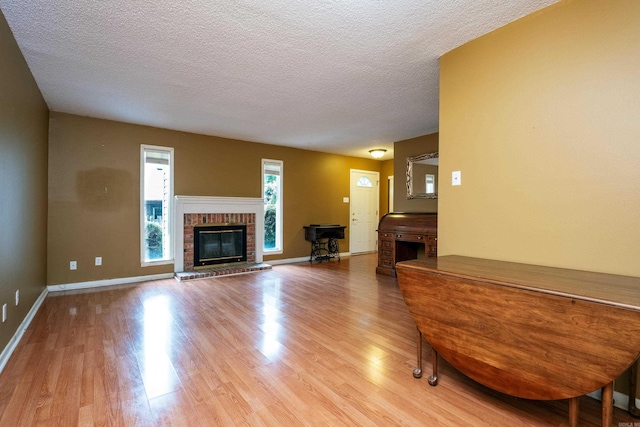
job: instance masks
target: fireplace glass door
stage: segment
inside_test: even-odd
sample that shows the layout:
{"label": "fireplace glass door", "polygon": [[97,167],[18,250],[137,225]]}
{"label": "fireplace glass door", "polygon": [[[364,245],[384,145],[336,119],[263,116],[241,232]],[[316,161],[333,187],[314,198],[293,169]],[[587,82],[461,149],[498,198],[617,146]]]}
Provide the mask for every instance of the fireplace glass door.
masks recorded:
{"label": "fireplace glass door", "polygon": [[199,266],[246,261],[246,225],[242,224],[227,224],[223,225],[207,225],[194,227],[194,266]]}

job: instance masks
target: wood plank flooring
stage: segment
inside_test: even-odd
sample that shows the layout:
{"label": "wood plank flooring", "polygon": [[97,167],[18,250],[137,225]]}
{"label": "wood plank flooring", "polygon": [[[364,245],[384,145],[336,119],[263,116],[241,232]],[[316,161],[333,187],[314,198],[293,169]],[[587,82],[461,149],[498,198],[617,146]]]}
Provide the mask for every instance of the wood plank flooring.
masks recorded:
{"label": "wood plank flooring", "polygon": [[[471,381],[441,361],[439,386],[430,387],[425,379],[415,380],[411,374],[415,364],[415,329],[394,279],[375,275],[376,254],[344,258],[339,262],[275,266],[271,271],[178,283],[174,279],[89,291],[50,293],[0,376],[0,426],[233,426],[237,425],[258,426],[568,426],[568,402],[532,402],[501,395]],[[584,426],[600,426],[599,401],[586,397],[580,399],[580,423]],[[625,411],[614,409],[614,425],[633,425],[633,420]],[[426,373],[431,368],[428,355],[423,365]]]}

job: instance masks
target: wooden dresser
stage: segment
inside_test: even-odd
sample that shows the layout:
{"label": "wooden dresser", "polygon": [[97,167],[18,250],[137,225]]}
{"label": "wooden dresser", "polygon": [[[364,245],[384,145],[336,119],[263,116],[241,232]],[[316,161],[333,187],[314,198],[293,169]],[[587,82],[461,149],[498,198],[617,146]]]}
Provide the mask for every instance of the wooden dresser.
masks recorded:
{"label": "wooden dresser", "polygon": [[380,220],[378,228],[378,265],[375,273],[396,277],[395,265],[397,262],[425,257],[437,257],[437,213],[388,213]]}

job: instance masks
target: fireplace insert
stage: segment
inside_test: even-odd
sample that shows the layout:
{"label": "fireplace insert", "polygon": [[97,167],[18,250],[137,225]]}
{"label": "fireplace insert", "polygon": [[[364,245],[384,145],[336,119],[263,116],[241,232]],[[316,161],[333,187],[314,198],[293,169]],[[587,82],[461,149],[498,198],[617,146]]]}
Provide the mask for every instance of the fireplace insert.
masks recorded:
{"label": "fireplace insert", "polygon": [[228,223],[222,224],[206,224],[194,226],[194,267],[239,262],[246,262],[247,258],[246,224]]}

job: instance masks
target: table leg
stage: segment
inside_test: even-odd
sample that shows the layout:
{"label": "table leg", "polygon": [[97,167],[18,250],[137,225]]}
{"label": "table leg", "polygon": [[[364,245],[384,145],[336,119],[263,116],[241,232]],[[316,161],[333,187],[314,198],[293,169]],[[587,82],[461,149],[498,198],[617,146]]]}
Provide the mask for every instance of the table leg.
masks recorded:
{"label": "table leg", "polygon": [[613,381],[602,388],[602,427],[610,427],[612,422],[613,410]]}
{"label": "table leg", "polygon": [[413,374],[414,378],[421,378],[422,376],[422,344],[423,338],[421,333],[419,329],[417,328],[416,327],[417,333],[417,367],[413,370]]}
{"label": "table leg", "polygon": [[579,397],[574,397],[569,400],[569,426],[572,427],[577,427],[578,423],[579,413]]}
{"label": "table leg", "polygon": [[639,360],[636,360],[632,365],[629,371],[629,389],[630,387],[629,398],[628,411],[630,415],[636,418],[640,418],[640,410],[636,406],[637,379],[638,366]]}
{"label": "table leg", "polygon": [[432,374],[428,379],[428,383],[432,386],[436,386],[438,381],[438,376],[437,372],[438,368],[438,354],[436,350],[432,348],[432,363],[433,367]]}
{"label": "table leg", "polygon": [[328,242],[329,253],[328,254],[330,258],[337,257],[338,261],[340,261],[340,256],[339,243],[337,238],[333,237],[331,237]]}

